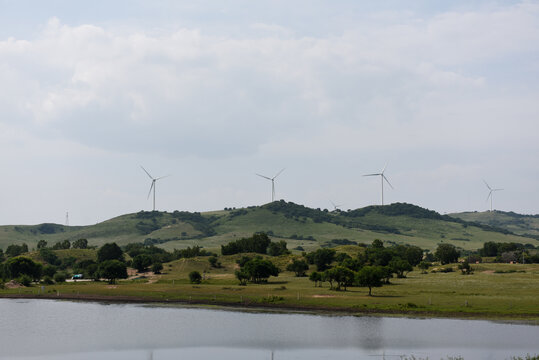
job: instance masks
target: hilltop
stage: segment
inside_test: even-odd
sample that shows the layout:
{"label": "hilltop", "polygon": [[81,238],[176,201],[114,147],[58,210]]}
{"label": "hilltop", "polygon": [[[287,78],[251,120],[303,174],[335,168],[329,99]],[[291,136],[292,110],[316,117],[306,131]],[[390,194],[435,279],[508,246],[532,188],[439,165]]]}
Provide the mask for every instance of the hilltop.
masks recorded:
{"label": "hilltop", "polygon": [[519,235],[539,239],[539,214],[533,215],[526,215],[495,210],[494,211],[476,212],[466,212],[449,214],[449,216],[467,221],[481,224],[503,229]]}
{"label": "hilltop", "polygon": [[[370,243],[375,239],[380,239],[390,244],[413,244],[426,249],[435,249],[439,243],[450,243],[467,250],[480,248],[485,241],[529,243],[537,246],[538,241],[530,236],[539,235],[538,227],[528,236],[521,236],[529,232],[503,226],[499,223],[481,222],[470,217],[471,222],[464,217],[444,215],[412,204],[398,203],[382,206],[373,206],[347,211],[332,211],[310,208],[282,200],[260,206],[199,213],[179,211],[169,212],[141,212],[123,215],[94,225],[84,226],[66,226],[57,224],[21,225],[0,226],[0,248],[4,249],[10,244],[26,243],[30,248],[34,248],[39,240],[45,240],[50,245],[63,240],[88,239],[90,245],[98,246],[110,241],[123,245],[134,242],[143,242],[156,245],[169,250],[198,245],[210,249],[217,249],[223,244],[235,239],[248,236],[260,231],[266,232],[273,238],[286,240],[290,249],[310,251],[322,246],[330,247],[360,243]],[[533,216],[532,220],[539,222],[539,218]]]}

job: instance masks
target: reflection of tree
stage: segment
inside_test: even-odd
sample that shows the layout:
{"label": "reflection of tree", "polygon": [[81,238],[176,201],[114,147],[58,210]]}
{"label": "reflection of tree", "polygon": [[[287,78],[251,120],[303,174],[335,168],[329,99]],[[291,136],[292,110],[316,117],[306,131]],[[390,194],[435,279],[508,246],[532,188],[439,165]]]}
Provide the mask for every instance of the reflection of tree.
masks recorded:
{"label": "reflection of tree", "polygon": [[358,344],[359,342],[361,348],[368,350],[381,350],[384,348],[383,333],[383,323],[384,319],[377,317],[367,318],[363,318],[357,324],[361,327],[357,332],[359,335]]}

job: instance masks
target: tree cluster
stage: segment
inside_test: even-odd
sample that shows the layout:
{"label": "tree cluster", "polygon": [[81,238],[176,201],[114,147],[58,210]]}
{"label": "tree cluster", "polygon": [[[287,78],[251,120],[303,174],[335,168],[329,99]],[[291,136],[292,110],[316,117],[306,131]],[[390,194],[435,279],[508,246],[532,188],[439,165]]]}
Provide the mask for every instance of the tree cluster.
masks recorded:
{"label": "tree cluster", "polygon": [[266,282],[270,276],[278,276],[280,270],[269,260],[264,259],[260,256],[257,256],[251,259],[247,257],[242,258],[238,263],[240,266],[240,270],[236,270],[235,274],[241,285],[246,285],[247,281],[250,281],[254,283],[261,283]]}
{"label": "tree cluster", "polygon": [[256,233],[252,236],[248,238],[243,238],[229,243],[221,246],[221,251],[222,255],[231,255],[241,253],[253,253],[266,254],[268,246],[270,245],[271,241],[266,233],[260,232],[262,233]]}

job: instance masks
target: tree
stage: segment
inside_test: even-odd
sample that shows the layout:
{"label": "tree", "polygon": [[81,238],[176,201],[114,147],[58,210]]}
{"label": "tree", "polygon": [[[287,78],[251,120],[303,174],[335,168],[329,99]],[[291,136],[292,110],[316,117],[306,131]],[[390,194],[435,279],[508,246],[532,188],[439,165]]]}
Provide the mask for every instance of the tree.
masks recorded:
{"label": "tree", "polygon": [[22,275],[26,275],[35,281],[37,281],[41,278],[43,267],[41,264],[35,262],[31,259],[23,256],[13,258],[9,259],[5,264],[5,270],[8,276],[13,279],[21,276]]}
{"label": "tree", "polygon": [[59,266],[61,263],[61,261],[58,257],[54,251],[48,248],[40,248],[39,252],[41,259],[47,263],[52,265]]}
{"label": "tree", "polygon": [[145,254],[141,254],[136,256],[133,260],[132,265],[138,272],[144,272],[152,263],[152,258],[149,256]]}
{"label": "tree", "polygon": [[383,272],[379,266],[365,266],[357,273],[356,277],[356,281],[358,284],[360,286],[369,288],[369,296],[372,296],[372,287],[381,287],[382,285]]}
{"label": "tree", "polygon": [[406,259],[410,265],[415,266],[419,264],[422,260],[423,258],[423,251],[420,247],[411,245],[412,246],[407,246],[405,252],[404,257],[405,261]]}
{"label": "tree", "polygon": [[255,233],[252,237],[248,238],[244,238],[229,243],[221,246],[221,251],[222,255],[230,255],[240,253],[251,252],[263,254],[266,254],[269,245],[271,241],[266,233]]}
{"label": "tree", "polygon": [[200,284],[202,280],[202,276],[201,276],[200,272],[196,271],[192,271],[189,273],[189,277],[190,283],[196,284]]}
{"label": "tree", "polygon": [[474,270],[470,265],[466,259],[463,263],[459,264],[458,268],[460,269],[462,274],[465,275],[469,275],[473,273],[474,271]]}
{"label": "tree", "polygon": [[431,263],[427,261],[423,261],[419,263],[418,266],[422,271],[422,274],[426,274],[428,269],[431,265]]}
{"label": "tree", "polygon": [[498,255],[498,244],[494,242],[490,241],[489,242],[485,242],[482,249],[480,249],[480,254],[483,256],[490,257],[494,257]]}
{"label": "tree", "polygon": [[52,265],[45,265],[43,268],[43,275],[48,276],[51,278],[54,276],[57,271],[57,270],[56,266]]}
{"label": "tree", "polygon": [[285,268],[289,271],[294,272],[296,277],[301,277],[305,276],[305,272],[309,269],[308,265],[305,260],[300,260],[294,259],[292,263],[288,264],[287,268]]}
{"label": "tree", "polygon": [[98,271],[100,276],[103,278],[108,279],[109,284],[114,284],[117,279],[127,278],[127,269],[125,263],[118,260],[103,260],[99,265]]}
{"label": "tree", "polygon": [[47,241],[43,240],[39,240],[37,244],[37,248],[38,250],[44,248],[48,247],[47,246]]}
{"label": "tree", "polygon": [[335,249],[324,248],[318,249],[314,252],[309,253],[305,255],[306,259],[311,264],[315,264],[318,271],[326,270],[329,266],[334,260],[336,253]]}
{"label": "tree", "polygon": [[97,258],[99,263],[109,260],[113,260],[124,261],[123,252],[119,246],[115,243],[106,243],[100,248],[99,249],[97,253]]}
{"label": "tree", "polygon": [[314,286],[316,287],[318,283],[321,283],[322,279],[322,274],[321,274],[317,272],[312,272],[309,277],[309,280],[314,282]]}
{"label": "tree", "polygon": [[436,250],[435,252],[435,256],[441,263],[443,265],[457,262],[460,254],[456,249],[454,245],[448,244],[440,244]]}
{"label": "tree", "polygon": [[54,281],[57,283],[61,283],[66,281],[67,277],[68,277],[66,273],[62,271],[58,272],[54,275]]}
{"label": "tree", "polygon": [[239,280],[239,285],[244,286],[246,286],[248,281],[250,277],[249,274],[242,270],[236,270],[235,273],[236,278]]}
{"label": "tree", "polygon": [[278,276],[279,270],[271,261],[263,259],[261,257],[257,257],[250,260],[244,264],[243,271],[248,274],[251,282],[258,283],[266,282],[270,276]]}
{"label": "tree", "polygon": [[371,248],[380,249],[384,248],[383,242],[379,239],[375,239],[372,243],[371,245],[373,247]]}
{"label": "tree", "polygon": [[60,241],[54,244],[52,248],[54,250],[70,249],[71,248],[71,244],[69,240],[65,239],[67,240],[61,241]]}
{"label": "tree", "polygon": [[221,263],[219,262],[217,257],[216,256],[212,256],[208,258],[208,262],[209,261],[211,267],[215,268],[219,268],[221,267]]}
{"label": "tree", "polygon": [[267,251],[268,255],[273,256],[278,256],[288,254],[291,252],[287,249],[287,245],[286,241],[282,240],[278,242],[271,242],[268,247]]}
{"label": "tree", "polygon": [[160,274],[163,267],[162,263],[158,262],[157,262],[152,265],[152,270],[154,273],[155,274]]}
{"label": "tree", "polygon": [[73,248],[80,249],[87,249],[88,245],[88,240],[84,238],[80,238],[82,239],[75,240],[72,245]]}
{"label": "tree", "polygon": [[336,289],[337,291],[342,289],[343,287],[345,292],[348,286],[352,285],[354,278],[354,272],[347,268],[342,266],[338,266],[333,268],[326,271],[326,276],[331,285],[333,284],[333,280],[337,284]]}
{"label": "tree", "polygon": [[12,244],[7,247],[5,251],[5,255],[9,257],[15,257],[28,252],[28,247],[26,244],[18,245]]}
{"label": "tree", "polygon": [[396,274],[397,274],[397,278],[405,278],[407,273],[413,270],[413,268],[411,264],[406,260],[404,260],[399,258],[395,258],[390,261],[389,266],[392,272]]}

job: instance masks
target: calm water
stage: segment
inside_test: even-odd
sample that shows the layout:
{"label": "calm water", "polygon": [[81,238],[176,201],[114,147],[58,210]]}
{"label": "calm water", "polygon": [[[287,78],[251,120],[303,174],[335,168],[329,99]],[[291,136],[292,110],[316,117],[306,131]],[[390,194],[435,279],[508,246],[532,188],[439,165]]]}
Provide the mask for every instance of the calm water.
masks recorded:
{"label": "calm water", "polygon": [[402,355],[433,359],[450,356],[462,356],[466,359],[505,359],[513,355],[539,354],[539,326],[506,324],[484,321],[436,319],[431,320],[375,317],[322,316],[290,314],[245,313],[230,311],[132,305],[120,305],[44,300],[22,300],[0,299],[0,359],[115,359],[128,360],[203,359],[276,359],[399,359]]}

